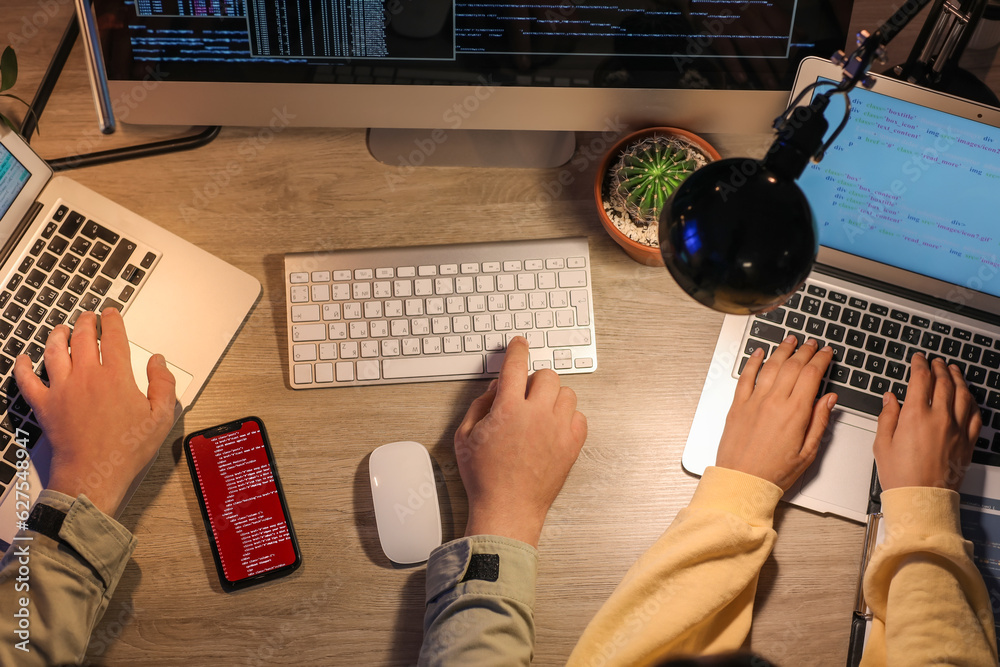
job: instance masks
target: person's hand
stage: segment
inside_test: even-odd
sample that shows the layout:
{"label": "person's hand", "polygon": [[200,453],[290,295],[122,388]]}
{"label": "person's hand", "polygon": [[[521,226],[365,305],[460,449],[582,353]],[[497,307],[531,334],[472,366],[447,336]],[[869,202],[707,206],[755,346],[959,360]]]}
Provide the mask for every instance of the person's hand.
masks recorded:
{"label": "person's hand", "polygon": [[87,311],[79,316],[70,342],[70,329],[63,325],[55,327],[47,338],[44,359],[49,382],[48,387],[34,374],[30,358],[20,354],[15,363],[14,375],[20,391],[33,410],[52,447],[52,458],[48,488],[74,496],[83,493],[103,512],[113,515],[134,479],[153,457],[172,426],[176,399],[174,379],[161,355],[153,355],[147,364],[148,397],[143,395],[136,385],[132,372],[129,346],[122,318],[116,309],[108,308],[102,314],[102,331],[99,348],[95,314]]}
{"label": "person's hand", "polygon": [[528,377],[529,352],[526,339],[518,336],[507,345],[505,358],[498,379],[492,382],[486,392],[472,403],[455,435],[455,447],[459,469],[469,500],[469,518],[465,535],[490,534],[513,538],[537,546],[546,514],[559,492],[586,439],[587,425],[585,416],[576,410],[577,398],[572,389],[560,386],[559,376],[552,370],[541,370]]}
{"label": "person's hand", "polygon": [[787,490],[815,459],[832,410],[836,402],[836,395],[832,393],[815,400],[823,376],[832,358],[832,349],[828,346],[818,351],[816,340],[809,340],[796,350],[797,339],[790,335],[775,350],[761,368],[763,352],[760,348],[750,356],[738,381],[733,403],[728,415],[718,451],[716,465],[757,476]]}
{"label": "person's hand", "polygon": [[982,426],[980,411],[958,367],[948,366],[939,358],[929,364],[923,354],[918,353],[911,358],[911,372],[905,403],[901,409],[895,394],[885,393],[874,445],[874,451],[880,483],[883,490],[907,486],[928,486],[957,490],[971,461],[973,447]]}

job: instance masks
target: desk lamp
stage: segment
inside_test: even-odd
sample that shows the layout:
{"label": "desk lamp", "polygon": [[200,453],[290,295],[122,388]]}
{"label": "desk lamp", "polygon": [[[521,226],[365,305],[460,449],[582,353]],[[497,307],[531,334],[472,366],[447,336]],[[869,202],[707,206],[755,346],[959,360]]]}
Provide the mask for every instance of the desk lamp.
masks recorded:
{"label": "desk lamp", "polygon": [[[710,308],[729,313],[744,314],[768,311],[785,302],[805,280],[818,253],[818,234],[809,204],[795,181],[811,160],[818,163],[848,121],[850,110],[849,92],[858,84],[870,89],[875,80],[867,73],[874,59],[884,62],[886,46],[930,0],[909,0],[872,34],[862,31],[858,37],[858,48],[849,57],[841,50],[830,59],[844,70],[840,83],[818,81],[803,90],[774,124],[778,135],[763,159],[732,158],[710,163],[687,178],[663,207],[659,228],[660,251],[672,276],[689,295]],[[844,94],[846,105],[844,119],[824,143],[828,125],[823,113],[835,94]],[[826,87],[808,105],[798,106],[808,93]]]}

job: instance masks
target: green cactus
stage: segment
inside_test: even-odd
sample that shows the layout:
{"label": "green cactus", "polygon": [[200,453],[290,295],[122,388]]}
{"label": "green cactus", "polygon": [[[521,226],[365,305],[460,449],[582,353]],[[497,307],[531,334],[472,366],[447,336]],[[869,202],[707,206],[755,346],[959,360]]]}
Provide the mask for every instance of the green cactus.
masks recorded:
{"label": "green cactus", "polygon": [[689,145],[675,138],[653,136],[647,137],[628,148],[611,170],[610,193],[613,205],[626,212],[637,225],[656,223],[666,201],[676,188],[696,169],[704,164],[704,158]]}

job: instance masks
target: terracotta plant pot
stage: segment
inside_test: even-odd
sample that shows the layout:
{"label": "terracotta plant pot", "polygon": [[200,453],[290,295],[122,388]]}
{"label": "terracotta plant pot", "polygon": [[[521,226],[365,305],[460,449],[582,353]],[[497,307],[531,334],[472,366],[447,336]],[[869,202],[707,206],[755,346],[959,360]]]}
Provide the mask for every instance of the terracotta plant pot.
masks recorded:
{"label": "terracotta plant pot", "polygon": [[688,140],[704,155],[709,162],[722,159],[720,154],[707,142],[697,135],[681,129],[669,127],[653,127],[637,131],[626,136],[612,146],[604,156],[598,168],[594,187],[595,201],[601,222],[607,232],[625,251],[633,259],[642,264],[652,266],[665,266],[659,247],[646,245],[630,238],[621,231],[609,217],[604,207],[604,182],[610,167],[618,161],[623,149],[647,136],[655,134],[678,136]]}

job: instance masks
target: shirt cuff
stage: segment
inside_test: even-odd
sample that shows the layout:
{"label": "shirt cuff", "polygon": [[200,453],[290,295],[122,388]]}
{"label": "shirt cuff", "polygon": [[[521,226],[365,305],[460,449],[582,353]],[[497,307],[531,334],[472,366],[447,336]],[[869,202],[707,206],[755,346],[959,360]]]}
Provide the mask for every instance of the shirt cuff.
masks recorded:
{"label": "shirt cuff", "polygon": [[79,554],[83,561],[95,571],[107,588],[113,587],[120,578],[137,543],[132,534],[119,523],[96,508],[83,493],[75,499],[58,491],[43,489],[36,501],[66,513],[66,517],[59,531],[59,538]]}
{"label": "shirt cuff", "polygon": [[718,510],[736,515],[752,526],[771,528],[773,521],[774,511],[783,494],[782,489],[776,485],[759,477],[731,469],[711,466],[706,469],[688,507]]}
{"label": "shirt cuff", "polygon": [[[535,588],[538,566],[538,551],[530,545],[510,538],[488,535],[476,535],[451,541],[435,549],[428,559],[426,582],[426,602],[430,603],[441,594],[460,586],[467,592],[488,595],[496,595],[514,599],[533,608],[535,600]],[[496,569],[485,567],[494,575],[487,578],[467,578],[471,566],[475,570],[481,569],[473,563],[473,556],[494,556],[489,560],[499,565]]]}
{"label": "shirt cuff", "polygon": [[962,537],[959,507],[960,497],[957,492],[949,489],[930,487],[899,487],[881,492],[881,509],[885,523],[887,541],[899,531],[905,530],[906,534],[915,537],[927,537],[932,535],[949,534]]}

